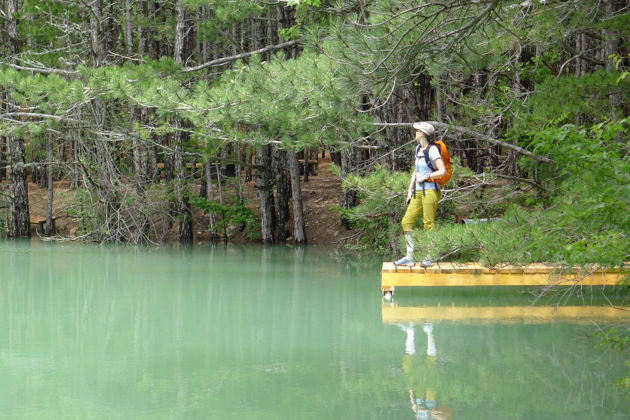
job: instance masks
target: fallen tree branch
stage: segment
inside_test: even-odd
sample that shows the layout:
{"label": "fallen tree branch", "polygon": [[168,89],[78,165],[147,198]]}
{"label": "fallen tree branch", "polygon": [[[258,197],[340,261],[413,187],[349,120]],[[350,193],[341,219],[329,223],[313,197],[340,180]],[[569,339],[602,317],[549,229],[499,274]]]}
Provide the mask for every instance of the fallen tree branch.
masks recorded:
{"label": "fallen tree branch", "polygon": [[[193,67],[185,67],[181,69],[182,74],[201,70],[205,68],[222,65],[257,54],[261,54],[267,52],[286,48],[297,45],[298,41],[293,40],[274,45],[270,45],[257,50],[247,52],[231,56],[219,58]],[[49,74],[78,75],[81,73],[77,71],[49,68],[26,67],[10,63],[3,62],[3,64],[16,69],[40,73]]]}
{"label": "fallen tree branch", "polygon": [[[68,117],[60,116],[51,114],[47,114],[30,112],[7,112],[9,113],[0,114],[0,119],[10,121],[14,121],[16,120],[10,117],[17,117],[24,118],[28,117],[33,118],[47,119],[51,119],[59,121],[78,123],[82,122],[82,121]],[[19,121],[20,123],[24,123],[26,121]]]}
{"label": "fallen tree branch", "polygon": [[519,182],[525,183],[534,187],[543,192],[547,194],[549,194],[549,192],[541,185],[532,180],[527,179],[518,177],[500,174],[495,173],[494,175],[500,178],[506,179]]}
{"label": "fallen tree branch", "polygon": [[80,75],[80,72],[76,71],[52,68],[27,67],[6,62],[2,62],[2,64],[15,69],[20,70],[28,71],[36,73],[51,74],[60,74],[67,75],[71,76]]}
{"label": "fallen tree branch", "polygon": [[209,67],[221,65],[244,58],[251,56],[258,53],[259,54],[275,50],[286,48],[297,44],[297,40],[293,40],[282,43],[275,45],[271,45],[257,50],[217,59],[201,64],[197,66],[181,68],[181,72],[186,73],[197,71]]}
{"label": "fallen tree branch", "polygon": [[[438,128],[446,129],[461,133],[490,143],[501,146],[514,151],[518,153],[529,157],[543,163],[553,163],[553,160],[549,159],[549,158],[537,155],[521,147],[512,144],[469,129],[468,128],[434,121],[426,121]],[[413,123],[371,123],[374,125],[388,127],[412,127]]]}

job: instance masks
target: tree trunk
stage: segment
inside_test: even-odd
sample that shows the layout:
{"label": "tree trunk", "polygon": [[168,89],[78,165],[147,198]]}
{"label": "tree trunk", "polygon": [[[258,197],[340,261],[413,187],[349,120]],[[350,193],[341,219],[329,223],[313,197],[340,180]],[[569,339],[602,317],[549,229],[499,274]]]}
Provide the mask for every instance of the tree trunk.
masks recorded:
{"label": "tree trunk", "polygon": [[132,0],[124,0],[124,13],[125,15],[123,32],[124,36],[125,50],[128,57],[131,57],[133,53],[133,40],[132,17]]}
{"label": "tree trunk", "polygon": [[[606,64],[606,70],[610,72],[616,70],[616,65],[612,57],[616,54],[620,60],[622,55],[619,51],[619,37],[613,29],[607,28],[602,29],[602,33],[604,40],[604,60]],[[613,92],[609,95],[610,105],[610,116],[612,121],[617,121],[619,117],[618,113],[623,100],[622,96],[619,93]],[[616,14],[615,0],[605,0],[605,13],[607,18],[610,19]]]}
{"label": "tree trunk", "polygon": [[[30,219],[27,180],[27,176],[25,166],[25,152],[23,139],[10,133],[8,137],[10,174],[9,179],[10,213],[10,223],[8,229],[8,235],[11,237],[30,237]],[[12,103],[7,98],[7,103]]]}
{"label": "tree trunk", "polygon": [[[217,179],[218,195],[219,203],[222,207],[224,204],[224,199],[222,185],[221,172],[221,168],[219,164],[215,164],[215,170]],[[225,213],[222,214],[223,234],[224,232],[223,239],[226,244],[228,239],[227,228],[227,222],[225,219]]]}
{"label": "tree trunk", "polygon": [[[146,36],[147,34],[143,25],[138,23],[137,28],[137,52],[140,57],[144,56],[146,48]],[[147,12],[148,2],[144,0],[137,0],[136,9],[137,15],[143,18],[148,18]]]}
{"label": "tree trunk", "polygon": [[246,147],[245,150],[246,161],[247,165],[245,171],[245,182],[249,182],[253,180],[252,171],[253,167],[255,158],[255,151],[248,152]]}
{"label": "tree trunk", "polygon": [[[146,166],[146,148],[143,141],[137,134],[132,137],[132,154],[135,177],[134,177],[137,199],[140,203],[144,203],[146,199],[145,188],[148,181],[148,172]],[[134,53],[133,45],[132,0],[124,0],[124,18],[122,31],[127,59],[131,59]],[[148,231],[149,221],[144,211],[134,211],[134,222],[133,242],[139,242],[148,236]],[[135,130],[135,126],[138,120],[143,123],[143,117],[146,116],[146,109],[130,104],[128,108],[129,120],[129,129],[131,133]],[[138,42],[139,48],[144,48],[144,42]],[[142,36],[141,30],[138,30],[138,36]]]}
{"label": "tree trunk", "polygon": [[[78,188],[82,181],[82,172],[79,167],[73,165],[70,178],[70,184],[73,189]],[[71,150],[71,155],[72,161],[77,162],[79,161],[80,152],[79,151],[78,140],[71,140],[70,146]],[[79,134],[79,130],[77,130],[77,135]]]}
{"label": "tree trunk", "polygon": [[241,206],[244,202],[243,197],[243,191],[242,180],[241,176],[242,168],[241,162],[242,162],[243,155],[240,143],[237,143],[237,164],[235,169],[236,175],[236,182],[237,182],[236,186],[238,202]]}
{"label": "tree trunk", "polygon": [[[117,188],[118,182],[118,175],[113,157],[106,138],[101,134],[96,134],[95,139],[95,159],[97,163],[97,185],[101,195],[100,199],[104,206],[104,222],[105,240],[117,242],[125,239],[121,224],[122,220],[120,212],[120,206]],[[96,99],[91,102],[95,118],[97,131],[103,131],[105,126],[106,114],[106,106],[101,99]]]}
{"label": "tree trunk", "polygon": [[178,221],[178,238],[180,242],[189,242],[193,239],[192,216],[191,206],[187,196],[188,189],[186,183],[186,170],[183,155],[184,134],[182,130],[181,121],[176,117],[173,122],[177,131],[173,134],[173,140],[175,152],[173,154],[174,190],[176,209],[176,213]]}
{"label": "tree trunk", "polygon": [[219,196],[219,202],[222,206],[224,204],[223,195],[222,185],[221,172],[221,168],[219,164],[215,164],[215,171],[217,179],[217,184]]}
{"label": "tree trunk", "polygon": [[304,183],[310,182],[309,181],[309,174],[310,170],[309,161],[310,154],[308,148],[305,148],[303,154],[304,157],[303,162],[304,160],[303,171]]}
{"label": "tree trunk", "polygon": [[584,52],[585,48],[584,43],[585,39],[585,35],[582,33],[577,33],[575,40],[575,50],[577,55],[578,55],[575,59],[574,68],[575,68],[574,72],[575,76],[580,77],[584,75],[583,69],[585,61],[579,56]]}
{"label": "tree trunk", "polygon": [[183,0],[177,0],[175,4],[175,10],[176,24],[175,29],[174,52],[174,57],[175,61],[179,64],[183,64],[184,60],[184,55],[186,24],[186,9]]}
{"label": "tree trunk", "polygon": [[[138,185],[144,190],[144,185],[151,181],[153,177],[151,170],[155,168],[155,164],[150,165],[148,161],[149,150],[143,140],[137,135],[132,139],[134,169],[136,176]],[[141,126],[146,126],[149,122],[149,116],[150,110],[142,106],[139,111],[139,119]],[[131,117],[130,124],[135,124],[136,118],[136,107],[129,107],[131,108],[130,112],[134,112],[134,116]]]}
{"label": "tree trunk", "polygon": [[[204,163],[205,183],[205,197],[209,202],[214,200],[213,186],[212,175],[212,165],[208,162]],[[212,211],[208,211],[209,219],[209,231],[211,235],[211,239],[215,242],[218,238],[216,226],[216,216]]]}
{"label": "tree trunk", "polygon": [[[7,134],[8,160],[10,168],[9,182],[10,210],[10,222],[8,228],[8,235],[11,237],[30,237],[30,219],[27,180],[27,175],[25,166],[25,146],[22,138],[12,133]],[[15,16],[18,11],[18,0],[5,0],[5,16],[6,32],[8,36],[8,44],[11,56],[8,60],[13,61],[15,55],[19,53],[20,45],[17,29],[17,20]],[[16,110],[17,106],[10,93],[7,93],[5,99],[8,113]]]}
{"label": "tree trunk", "polygon": [[[176,115],[173,122],[176,128],[173,138],[173,145],[175,150],[173,154],[174,180],[174,191],[178,217],[178,222],[179,242],[186,242],[192,241],[193,237],[192,222],[192,213],[190,204],[186,194],[187,190],[186,185],[184,159],[183,155],[184,149],[184,134],[182,131],[182,123]],[[178,0],[175,4],[176,23],[174,49],[174,59],[179,64],[183,64],[184,60],[185,37],[186,25],[185,27],[186,11],[183,0]]]}
{"label": "tree trunk", "polygon": [[262,240],[264,244],[272,244],[274,241],[273,231],[274,233],[273,218],[273,195],[271,189],[269,171],[270,167],[269,146],[263,146],[256,151],[256,185],[258,192],[260,205],[261,221],[261,228]]}
{"label": "tree trunk", "polygon": [[47,162],[46,169],[47,167],[47,198],[46,221],[44,225],[44,236],[50,236],[54,234],[53,217],[53,201],[54,197],[53,174],[53,140],[52,136],[46,136]]}
{"label": "tree trunk", "polygon": [[307,242],[305,227],[304,222],[303,205],[299,172],[299,163],[295,151],[291,149],[287,153],[291,182],[293,210],[294,240],[296,244],[306,244]]}
{"label": "tree trunk", "polygon": [[7,140],[5,136],[0,136],[0,181],[7,179],[7,169],[6,167],[8,163],[7,160],[7,154],[6,150]]}
{"label": "tree trunk", "polygon": [[[348,174],[352,173],[355,165],[354,152],[354,148],[349,150],[345,150],[341,152],[341,175],[343,180]],[[342,208],[349,209],[354,207],[357,205],[358,201],[357,191],[352,188],[344,188],[343,193]],[[352,224],[346,217],[341,217],[341,222],[346,229],[352,229]]]}
{"label": "tree trunk", "polygon": [[[134,135],[132,139],[132,157],[135,176],[130,178],[135,184],[137,199],[141,207],[146,201],[146,187],[149,182],[148,170],[146,160],[146,147],[139,135]],[[135,229],[133,242],[137,243],[148,238],[150,221],[145,211],[135,211],[133,219],[135,220],[134,227]],[[147,109],[129,105],[129,120],[130,130],[132,133],[138,120],[142,125]]]}
{"label": "tree trunk", "polygon": [[435,90],[436,113],[436,117],[437,121],[443,121],[444,119],[444,111],[443,113],[444,103],[443,94],[440,80],[438,79]]}
{"label": "tree trunk", "polygon": [[276,149],[273,158],[275,176],[276,192],[276,202],[278,210],[278,241],[282,243],[286,242],[288,234],[286,223],[289,219],[289,202],[291,195],[291,187],[290,178],[287,172],[287,152],[285,151]]}
{"label": "tree trunk", "polygon": [[93,67],[99,67],[105,55],[105,50],[101,24],[103,20],[102,15],[103,5],[101,0],[93,0],[90,4],[90,29]]}
{"label": "tree trunk", "polygon": [[[94,148],[86,147],[86,152],[96,154],[92,158],[97,164],[96,172],[97,178],[95,185],[100,194],[99,200],[103,205],[103,213],[104,225],[102,229],[105,233],[102,240],[109,241],[119,241],[125,239],[123,233],[122,219],[117,189],[118,176],[113,156],[106,137],[102,134],[105,130],[107,117],[107,106],[101,98],[94,98],[91,102],[91,110],[94,118],[96,130],[94,137]],[[106,50],[105,46],[106,38],[102,27],[104,20],[102,13],[104,8],[102,0],[94,0],[89,3],[90,11],[90,26],[92,65],[98,67],[103,64]]]}

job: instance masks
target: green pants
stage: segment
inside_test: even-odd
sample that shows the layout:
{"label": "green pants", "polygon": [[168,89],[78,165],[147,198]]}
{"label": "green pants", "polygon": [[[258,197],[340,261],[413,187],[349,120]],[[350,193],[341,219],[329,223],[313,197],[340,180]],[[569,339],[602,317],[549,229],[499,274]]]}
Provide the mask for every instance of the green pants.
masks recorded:
{"label": "green pants", "polygon": [[429,230],[433,229],[435,224],[438,203],[441,198],[441,190],[425,190],[424,194],[420,191],[416,191],[416,196],[409,203],[405,214],[401,222],[404,233],[413,230],[415,223],[421,213],[423,217],[424,230]]}

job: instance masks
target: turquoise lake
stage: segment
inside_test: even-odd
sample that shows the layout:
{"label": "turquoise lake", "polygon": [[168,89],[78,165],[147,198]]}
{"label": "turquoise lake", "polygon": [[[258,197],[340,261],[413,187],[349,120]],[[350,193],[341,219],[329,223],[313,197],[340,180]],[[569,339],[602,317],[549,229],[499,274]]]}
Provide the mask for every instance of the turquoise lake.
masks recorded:
{"label": "turquoise lake", "polygon": [[[383,302],[380,290],[380,261],[376,258],[338,255],[330,249],[250,246],[130,247],[32,241],[0,243],[0,419],[45,419],[537,419],[628,419],[630,402],[612,382],[627,373],[624,353],[598,346],[597,332],[611,324],[630,325],[628,311],[611,312],[606,303],[624,292],[615,289],[587,288],[579,296],[542,299],[531,307],[532,290],[524,288],[397,288],[394,303]],[[588,317],[556,316],[543,307],[560,301],[562,305],[588,309]]]}

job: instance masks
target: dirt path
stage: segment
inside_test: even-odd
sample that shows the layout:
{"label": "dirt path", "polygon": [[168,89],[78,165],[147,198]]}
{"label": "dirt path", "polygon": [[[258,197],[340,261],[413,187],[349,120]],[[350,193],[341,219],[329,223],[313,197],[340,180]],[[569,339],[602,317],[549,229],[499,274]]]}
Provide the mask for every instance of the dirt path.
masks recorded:
{"label": "dirt path", "polygon": [[319,162],[318,169],[318,175],[309,177],[309,182],[302,184],[302,188],[307,239],[310,244],[332,244],[336,243],[343,237],[349,236],[350,232],[341,224],[339,214],[333,210],[336,206],[340,206],[342,202],[342,196],[341,179],[332,173],[331,168],[331,163],[329,159]]}

